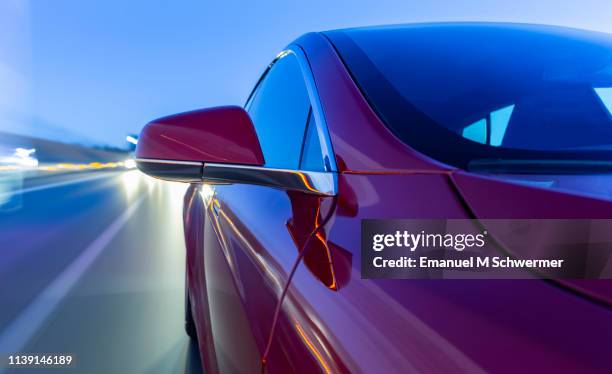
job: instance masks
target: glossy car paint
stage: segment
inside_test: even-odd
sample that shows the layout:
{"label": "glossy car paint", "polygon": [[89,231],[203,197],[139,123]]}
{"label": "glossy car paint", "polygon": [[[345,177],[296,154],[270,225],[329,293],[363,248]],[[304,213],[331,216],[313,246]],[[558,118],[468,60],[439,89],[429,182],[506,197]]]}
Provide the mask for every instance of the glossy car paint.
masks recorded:
{"label": "glossy car paint", "polygon": [[[441,164],[409,148],[391,134],[372,111],[328,41],[321,34],[307,34],[288,48],[302,48],[310,64],[329,130],[339,172],[339,192],[337,197],[318,197],[257,186],[231,185],[204,187],[192,184],[185,197],[185,227],[189,292],[206,372],[254,372],[261,369],[275,373],[300,372],[515,372],[527,368],[531,371],[606,372],[612,365],[609,344],[612,328],[608,281],[557,282],[533,280],[360,280],[359,221],[364,218],[562,218],[569,217],[610,218],[612,211],[607,200],[470,174]],[[318,224],[330,219],[313,240],[306,240]]]}
{"label": "glossy car paint", "polygon": [[252,123],[249,116],[242,108],[234,106],[225,106],[181,113],[153,120],[145,126],[141,132],[135,153],[136,158],[149,159],[159,159],[179,161],[201,161],[221,163],[229,163],[260,166],[264,164],[264,160],[259,142]]}

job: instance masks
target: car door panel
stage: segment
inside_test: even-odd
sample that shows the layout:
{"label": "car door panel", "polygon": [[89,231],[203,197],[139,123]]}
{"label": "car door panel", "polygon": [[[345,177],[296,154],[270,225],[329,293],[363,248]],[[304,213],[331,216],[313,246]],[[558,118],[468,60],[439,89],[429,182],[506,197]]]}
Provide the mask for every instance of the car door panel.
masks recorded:
{"label": "car door panel", "polygon": [[[209,186],[191,186],[185,196],[185,229],[187,253],[187,272],[192,309],[198,332],[198,340],[205,373],[245,373],[258,372],[261,368],[261,351],[251,330],[251,323],[248,319],[244,301],[242,283],[235,268],[236,258],[234,254],[235,246],[227,244],[236,239],[227,228],[229,222],[221,211],[221,205],[215,191]],[[272,316],[262,316],[259,325],[266,325]],[[204,187],[209,191],[206,197],[200,192]]]}
{"label": "car door panel", "polygon": [[[286,353],[294,357],[299,357],[302,368],[314,368],[321,372],[399,372],[427,370],[425,356],[430,360],[429,369],[437,368],[446,370],[461,369],[455,361],[439,357],[440,350],[428,348],[425,340],[421,341],[419,336],[431,333],[416,321],[406,324],[407,320],[399,308],[390,308],[392,301],[380,288],[379,281],[362,280],[360,273],[360,241],[361,219],[372,218],[428,218],[441,217],[466,218],[466,212],[456,195],[446,175],[427,174],[423,175],[367,175],[349,174],[339,176],[340,191],[334,217],[325,228],[326,247],[330,249],[331,265],[338,274],[341,269],[345,280],[335,289],[327,286],[314,276],[305,260],[298,267],[282,305],[283,314],[293,316],[291,321],[279,320],[276,330],[275,344],[295,347],[295,351]],[[415,362],[412,356],[419,356]]]}
{"label": "car door panel", "polygon": [[275,310],[281,299],[281,295],[289,279],[290,272],[298,256],[298,249],[287,227],[287,223],[292,219],[291,202],[286,192],[265,187],[241,185],[218,186],[217,195],[221,206],[219,215],[220,229],[227,246],[227,262],[231,263],[233,280],[243,304],[245,316],[249,323],[248,332],[252,334],[262,357],[266,348],[273,323]]}
{"label": "car door panel", "polygon": [[[316,230],[320,225],[324,225],[333,216],[337,206],[332,197],[320,197],[297,192],[289,192],[292,208],[292,216],[286,225],[300,254],[299,261],[308,270],[312,280],[331,290],[337,290],[345,285],[352,261],[352,255],[327,240],[325,230]],[[292,304],[288,306],[283,300],[278,317],[267,358],[267,367],[269,372],[278,373],[293,372],[347,372],[345,365],[334,352],[333,348],[328,345],[324,351],[316,349],[322,337],[315,332],[318,331],[316,320],[307,325],[295,317],[304,314],[299,310],[302,304]],[[334,357],[331,361],[325,357]]]}
{"label": "car door panel", "polygon": [[[327,241],[353,254],[353,267],[348,282],[336,291],[322,284],[302,262],[298,267],[282,303],[283,314],[292,318],[280,320],[276,328],[275,345],[288,347],[283,353],[300,360],[298,372],[311,372],[314,366],[322,373],[344,371],[343,367],[352,372],[483,372],[499,370],[500,362],[508,372],[520,371],[526,366],[535,371],[550,371],[549,363],[554,361],[570,372],[586,372],[610,366],[610,357],[604,344],[583,344],[587,341],[604,342],[612,333],[608,311],[540,280],[453,280],[362,280],[360,274],[360,219],[420,218],[469,218],[466,210],[445,175],[355,175],[341,176],[354,192],[359,205],[357,217],[344,216],[338,212],[326,230]],[[574,317],[578,315],[582,316],[578,324]]]}
{"label": "car door panel", "polygon": [[207,202],[200,193],[203,186],[192,184],[186,192],[184,202],[184,219],[186,254],[186,288],[189,293],[191,311],[197,330],[199,349],[204,371],[213,374],[219,372],[216,356],[214,349],[208,294],[206,284],[204,258],[205,233],[211,233],[213,229],[207,210]]}
{"label": "car door panel", "polygon": [[225,236],[223,226],[225,226],[224,220],[216,215],[215,210],[209,209],[209,215],[215,216],[205,228],[206,234],[204,240],[204,270],[210,317],[210,322],[217,365],[221,373],[250,373],[259,371],[261,366],[260,361],[261,356],[251,330],[239,285],[236,281],[233,255],[228,254],[233,250],[228,243],[234,239]]}

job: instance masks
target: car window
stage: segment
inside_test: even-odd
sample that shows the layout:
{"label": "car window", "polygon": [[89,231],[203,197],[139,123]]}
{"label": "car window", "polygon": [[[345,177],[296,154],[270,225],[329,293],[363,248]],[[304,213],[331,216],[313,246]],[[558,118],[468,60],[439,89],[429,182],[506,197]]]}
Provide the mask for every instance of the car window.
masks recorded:
{"label": "car window", "polygon": [[321,141],[317,129],[313,113],[310,110],[304,141],[304,143],[300,165],[300,169],[310,171],[326,171],[326,167],[321,146]]}
{"label": "car window", "polygon": [[290,169],[298,169],[299,165],[303,139],[308,118],[310,107],[308,94],[297,59],[294,55],[289,54],[277,61],[266,75],[257,90],[248,108],[249,113],[253,121],[264,155],[266,167]]}
{"label": "car window", "polygon": [[554,160],[565,173],[612,161],[612,37],[608,34],[593,33],[553,27],[518,25],[511,26],[459,24],[444,26],[403,26],[395,28],[372,28],[357,30],[333,31],[328,34],[356,81],[375,111],[394,134],[416,150],[445,163],[462,168],[476,170],[493,160],[505,168],[530,164],[531,171],[544,172]]}

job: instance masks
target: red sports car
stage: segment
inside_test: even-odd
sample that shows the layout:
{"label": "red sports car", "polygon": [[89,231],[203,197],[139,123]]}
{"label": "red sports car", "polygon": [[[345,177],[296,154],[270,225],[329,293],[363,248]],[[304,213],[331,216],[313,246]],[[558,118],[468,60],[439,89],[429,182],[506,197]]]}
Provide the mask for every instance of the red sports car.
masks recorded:
{"label": "red sports car", "polygon": [[[360,229],[362,219],[612,218],[612,37],[607,34],[544,26],[505,24],[425,24],[341,30],[308,34],[294,41],[271,62],[243,107],[228,106],[188,112],[154,120],[143,129],[135,153],[141,171],[159,178],[190,183],[184,199],[184,222],[187,253],[186,278],[186,330],[198,343],[206,373],[303,372],[507,372],[528,371],[609,372],[612,367],[612,283],[608,280],[428,280],[361,279]],[[612,266],[611,259],[603,259],[602,266]]]}

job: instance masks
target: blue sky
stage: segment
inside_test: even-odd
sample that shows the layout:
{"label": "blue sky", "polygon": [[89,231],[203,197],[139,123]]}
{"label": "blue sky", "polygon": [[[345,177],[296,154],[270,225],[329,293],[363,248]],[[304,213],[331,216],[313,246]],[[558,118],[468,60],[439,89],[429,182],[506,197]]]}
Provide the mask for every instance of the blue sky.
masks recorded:
{"label": "blue sky", "polygon": [[137,132],[149,120],[163,115],[203,107],[227,104],[242,104],[263,69],[282,48],[298,36],[309,31],[378,24],[441,21],[505,21],[556,24],[612,32],[612,3],[608,0],[525,0],[503,1],[499,0],[353,1],[194,1],[114,0],[94,1],[72,0],[1,0],[0,5],[0,89],[0,130],[75,141],[83,138],[87,142],[123,145],[126,132]]}

